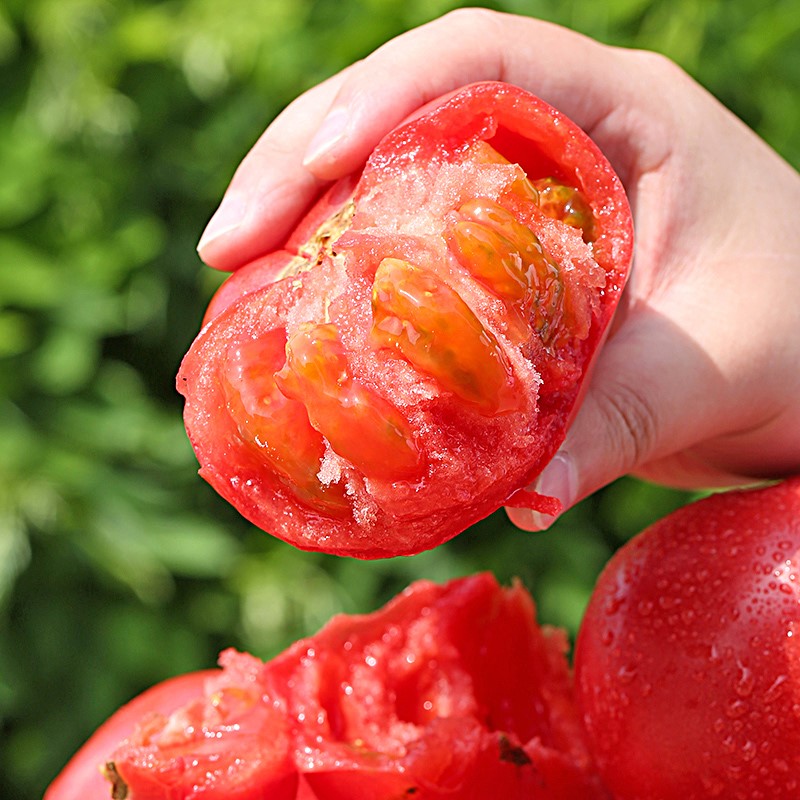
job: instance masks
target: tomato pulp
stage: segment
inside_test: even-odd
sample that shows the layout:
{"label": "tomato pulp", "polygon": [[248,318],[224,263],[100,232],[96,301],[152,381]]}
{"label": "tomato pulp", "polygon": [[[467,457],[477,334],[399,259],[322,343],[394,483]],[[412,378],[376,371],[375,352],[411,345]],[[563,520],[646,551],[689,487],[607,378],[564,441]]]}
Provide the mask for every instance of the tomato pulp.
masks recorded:
{"label": "tomato pulp", "polygon": [[383,138],[360,173],[332,186],[280,250],[243,267],[224,284],[209,306],[206,324],[185,358],[176,383],[186,398],[184,419],[205,479],[257,526],[301,548],[367,558],[417,553],[445,541],[504,504],[525,504],[553,513],[558,501],[523,491],[553,455],[563,437],[591,359],[602,340],[626,279],[632,250],[631,217],[622,185],[594,143],[562,114],[521,89],[501,83],[478,83],[449,95]]}
{"label": "tomato pulp", "polygon": [[631,541],[614,556],[599,579],[580,630],[575,659],[577,690],[593,752],[608,786],[618,800],[703,800],[710,798],[745,800],[800,796],[800,477],[765,489],[718,494],[678,510]]}
{"label": "tomato pulp", "polygon": [[608,800],[586,748],[574,702],[572,680],[565,655],[567,644],[564,632],[536,625],[534,603],[521,586],[503,588],[487,573],[439,585],[419,580],[377,612],[360,616],[336,616],[316,635],[300,641],[268,663],[230,649],[221,656],[222,670],[168,681],[121,710],[106,723],[48,790],[46,800],[89,800],[112,796],[132,800],[295,800],[397,800],[469,800],[488,797],[525,800]]}

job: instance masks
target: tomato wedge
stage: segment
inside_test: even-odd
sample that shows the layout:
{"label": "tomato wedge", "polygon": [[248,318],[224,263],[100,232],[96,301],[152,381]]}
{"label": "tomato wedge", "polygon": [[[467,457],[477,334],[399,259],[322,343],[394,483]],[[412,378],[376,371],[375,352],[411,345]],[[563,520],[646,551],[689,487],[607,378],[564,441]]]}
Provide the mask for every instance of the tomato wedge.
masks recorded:
{"label": "tomato wedge", "polygon": [[[556,500],[520,491],[538,475],[562,441],[591,360],[602,341],[626,279],[632,251],[632,222],[623,187],[604,157],[581,130],[553,108],[518,87],[492,82],[470,85],[431,105],[381,140],[361,172],[333,185],[282,247],[236,272],[210,302],[205,326],[183,361],[176,385],[186,398],[184,419],[205,479],[257,526],[299,548],[367,558],[416,553],[440,544],[502,505],[523,501],[545,511],[556,511]],[[233,353],[277,340],[285,349],[242,371],[234,393],[228,378]],[[253,408],[263,416],[253,424]]]}
{"label": "tomato wedge", "polygon": [[168,715],[201,694],[207,680],[218,674],[219,670],[205,670],[171,678],[149,689],[122,707],[93,734],[73,757],[46,791],[43,800],[90,800],[110,797],[110,787],[102,771],[110,755],[122,740],[131,732],[138,721],[148,714],[155,713]]}

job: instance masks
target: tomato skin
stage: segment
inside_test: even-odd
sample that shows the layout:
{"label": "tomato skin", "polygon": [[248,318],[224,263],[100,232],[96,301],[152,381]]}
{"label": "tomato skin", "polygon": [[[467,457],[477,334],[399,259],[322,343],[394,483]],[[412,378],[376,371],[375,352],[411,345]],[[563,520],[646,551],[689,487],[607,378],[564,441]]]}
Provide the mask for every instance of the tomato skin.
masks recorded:
{"label": "tomato skin", "polygon": [[800,792],[800,477],[764,489],[718,494],[683,508],[655,524],[621,549],[602,573],[582,623],[576,647],[576,689],[594,754],[606,783],[618,800],[689,800],[719,797],[736,800],[797,796]]}
{"label": "tomato skin", "polygon": [[169,714],[196,697],[201,693],[207,680],[219,674],[219,670],[204,670],[171,678],[150,688],[123,706],[98,728],[72,758],[45,792],[44,800],[88,800],[104,798],[110,796],[109,785],[100,770],[119,743],[130,734],[137,722],[145,715],[152,712]]}
{"label": "tomato skin", "polygon": [[[182,363],[176,386],[186,398],[184,421],[205,479],[256,526],[300,548],[369,559],[414,554],[443,543],[518,495],[543,469],[562,441],[591,361],[604,336],[628,274],[632,250],[632,223],[624,189],[608,163],[582,131],[554,109],[518,87],[492,82],[471,85],[435,103],[384,137],[361,172],[331,186],[280,250],[238,270],[211,300],[204,327]],[[321,387],[326,374],[299,376],[279,367],[278,389],[306,407],[311,424],[324,438],[324,456],[316,447],[295,488],[269,455],[287,449],[281,442],[258,448],[231,423],[231,403],[221,394],[219,371],[229,349],[275,330],[284,330],[288,348],[307,329],[335,328],[342,344],[341,367],[340,399]],[[560,198],[541,207],[533,181],[547,178]],[[546,513],[554,512],[553,499],[528,492],[523,502]],[[286,430],[287,426],[261,424],[260,429]],[[395,285],[402,264],[404,286]]]}

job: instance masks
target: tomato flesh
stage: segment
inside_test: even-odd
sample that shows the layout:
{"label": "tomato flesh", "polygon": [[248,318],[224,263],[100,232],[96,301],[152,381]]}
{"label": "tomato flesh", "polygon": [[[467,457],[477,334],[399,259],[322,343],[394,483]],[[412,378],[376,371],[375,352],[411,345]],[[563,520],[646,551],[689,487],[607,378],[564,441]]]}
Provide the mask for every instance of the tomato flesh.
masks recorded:
{"label": "tomato flesh", "polygon": [[563,184],[548,177],[535,181],[539,208],[549,217],[560,220],[571,226],[579,228],[585,241],[589,242],[594,239],[594,216],[591,208],[582,194],[574,187]]}
{"label": "tomato flesh", "polygon": [[[537,626],[533,601],[519,584],[504,589],[487,573],[438,584],[420,580],[373,614],[334,617],[319,633],[298,642],[270,662],[228,649],[219,659],[223,670],[166,682],[108,720],[101,744],[78,754],[66,772],[49,789],[45,800],[91,800],[111,796],[133,800],[382,800],[414,796],[418,800],[470,800],[493,796],[511,800],[608,800],[586,747],[575,705],[564,632]],[[164,704],[171,689],[176,701]]]}
{"label": "tomato flesh", "polygon": [[306,407],[303,403],[293,400],[280,390],[274,374],[284,362],[285,344],[285,331],[272,331],[258,339],[246,342],[228,351],[224,371],[224,388],[229,412],[235,421],[242,440],[251,443],[268,463],[281,481],[298,499],[321,512],[336,515],[347,513],[350,507],[339,485],[323,485],[318,476],[325,451],[325,442],[322,436],[310,423]]}
{"label": "tomato flesh", "polygon": [[495,336],[485,328],[457,292],[433,274],[402,260],[386,258],[379,264],[373,285],[372,300],[373,316],[372,339],[380,345],[396,349],[418,369],[434,378],[442,388],[486,414],[496,414],[518,409],[520,405],[519,390],[510,364]]}
{"label": "tomato flesh", "polygon": [[[177,386],[186,397],[185,423],[205,478],[257,526],[299,547],[367,558],[417,553],[443,542],[512,498],[539,473],[560,444],[589,363],[603,337],[627,275],[631,251],[631,217],[620,182],[596,148],[577,127],[533,96],[506,84],[484,83],[464,88],[390,133],[376,148],[362,172],[333,185],[279,250],[240,269],[211,301],[205,326],[182,363]],[[226,392],[235,352],[254,353],[266,341],[262,366],[235,367],[235,392]],[[528,493],[525,501],[544,511],[552,511],[552,499]]]}
{"label": "tomato flesh", "polygon": [[151,714],[169,715],[182,706],[191,702],[203,692],[206,682],[219,674],[219,670],[205,670],[171,678],[147,690],[123,706],[90,737],[46,790],[43,800],[91,800],[110,797],[109,783],[102,770],[112,752],[142,718]]}
{"label": "tomato flesh", "polygon": [[384,398],[352,378],[348,370],[346,354],[335,327],[328,324],[307,326],[300,329],[288,344],[286,367],[277,375],[278,385],[285,395],[305,405],[314,428],[322,433],[334,451],[368,476],[389,480],[410,479],[420,472],[420,454],[413,440],[413,434],[405,418]]}
{"label": "tomato flesh", "polygon": [[291,800],[296,796],[297,776],[291,762],[287,724],[280,712],[263,697],[258,674],[263,665],[256,658],[227,652],[222,658],[223,672],[206,685],[204,694],[168,716],[156,713],[144,717],[129,736],[108,757],[104,772],[113,787],[113,796],[138,800],[170,800],[174,797],[189,800],[220,800],[264,798]]}

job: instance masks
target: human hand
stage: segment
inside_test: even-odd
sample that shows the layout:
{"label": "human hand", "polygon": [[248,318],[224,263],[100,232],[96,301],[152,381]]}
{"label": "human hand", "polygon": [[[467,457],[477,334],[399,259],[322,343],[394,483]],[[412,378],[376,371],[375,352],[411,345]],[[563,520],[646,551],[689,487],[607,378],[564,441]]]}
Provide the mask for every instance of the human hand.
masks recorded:
{"label": "human hand", "polygon": [[[540,21],[475,9],[457,11],[401,36],[299,98],[276,119],[240,165],[220,207],[200,240],[200,256],[212,266],[231,270],[279,245],[324,184],[359,168],[380,138],[423,103],[475,80],[503,80],[530,90],[568,115],[591,135],[619,173],[631,199],[637,238],[633,273],[609,339],[597,358],[583,402],[562,448],[534,485],[537,491],[558,497],[566,507],[627,472],[672,486],[693,487],[733,484],[800,471],[800,231],[794,222],[800,202],[800,177],[763,142],[671,62],[656,54],[607,47],[573,32]],[[520,528],[539,529],[550,521],[524,509],[509,509],[509,516]]]}

